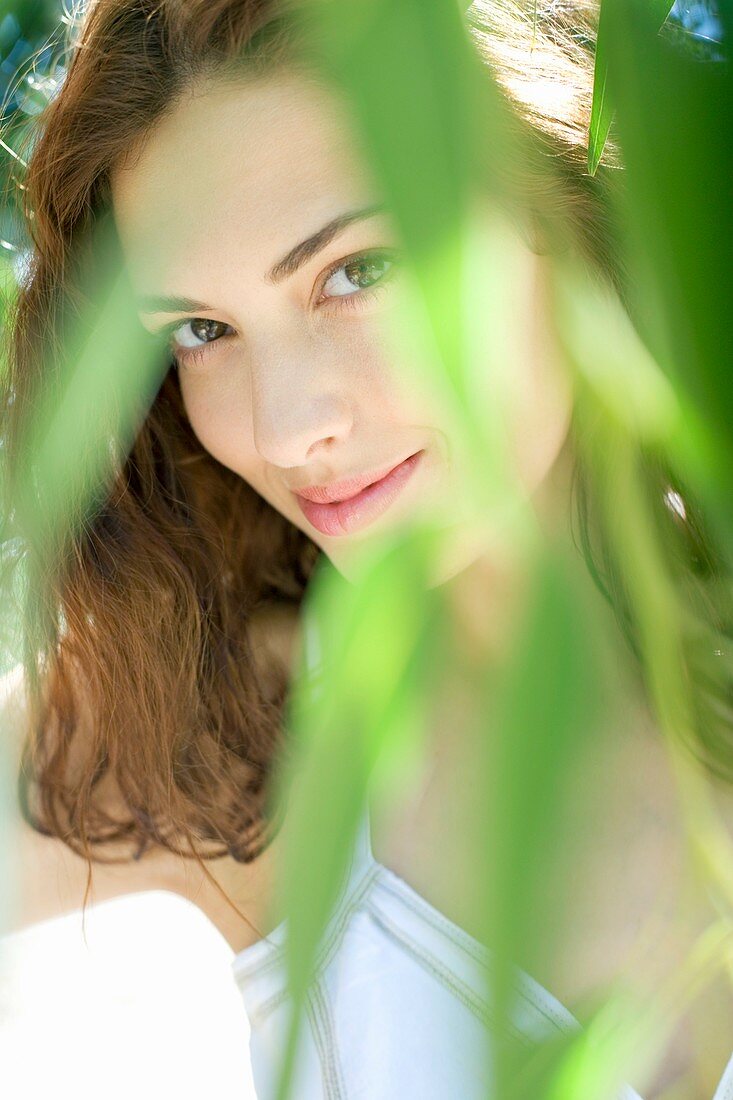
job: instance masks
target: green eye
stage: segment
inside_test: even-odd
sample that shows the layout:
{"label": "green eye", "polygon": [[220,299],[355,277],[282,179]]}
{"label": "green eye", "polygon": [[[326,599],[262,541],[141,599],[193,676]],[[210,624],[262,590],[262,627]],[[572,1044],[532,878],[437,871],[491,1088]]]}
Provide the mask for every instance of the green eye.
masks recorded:
{"label": "green eye", "polygon": [[[222,322],[206,318],[195,318],[186,322],[173,331],[172,335],[175,345],[186,350],[197,348],[205,344],[211,343],[232,331],[230,326]],[[188,334],[188,342],[185,338]]]}
{"label": "green eye", "polygon": [[338,297],[347,294],[367,290],[384,279],[391,272],[394,262],[391,258],[385,255],[373,254],[366,254],[343,263],[330,274],[323,288],[324,292],[329,284],[334,284],[336,288],[329,291],[329,296]]}

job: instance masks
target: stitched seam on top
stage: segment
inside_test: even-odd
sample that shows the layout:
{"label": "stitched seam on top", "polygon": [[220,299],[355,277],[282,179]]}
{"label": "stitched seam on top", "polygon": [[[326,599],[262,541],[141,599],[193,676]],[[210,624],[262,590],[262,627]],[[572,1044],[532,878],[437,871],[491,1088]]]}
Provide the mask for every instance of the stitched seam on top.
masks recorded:
{"label": "stitched seam on top", "polygon": [[312,988],[310,998],[314,1012],[318,1014],[320,1026],[319,1054],[324,1082],[326,1089],[326,1100],[346,1100],[346,1092],[336,1039],[336,1032],[324,983],[319,979]]}
{"label": "stitched seam on top", "polygon": [[[238,971],[238,975],[249,976],[253,973],[260,974],[267,973],[280,956],[284,953],[284,944],[275,945],[270,956],[256,962],[250,967],[244,967]],[[356,855],[354,850],[352,858],[341,877],[337,893],[337,900],[334,912],[337,912],[344,899],[345,894],[353,868]],[[268,942],[268,936],[263,936],[259,943]]]}
{"label": "stitched seam on top", "polygon": [[[452,993],[486,1026],[499,1030],[499,1020],[486,1001],[477,994],[429,952],[417,944],[380,911],[370,907],[370,914],[383,930],[404,948],[447,989]],[[501,1030],[507,1031],[514,1038],[526,1043],[530,1041],[526,1034],[505,1018],[501,1023]]]}
{"label": "stitched seam on top", "polygon": [[[345,868],[340,879],[333,911],[331,921],[337,919],[342,908],[350,904],[348,889],[355,866],[361,857],[360,846],[361,837],[358,828],[349,862]],[[235,976],[249,977],[254,973],[259,975],[268,972],[284,952],[284,944],[272,945],[267,936],[263,936],[258,943],[264,943],[273,948],[271,954],[247,966],[235,969]],[[378,867],[371,851],[371,845],[367,840],[367,871],[376,872]],[[276,927],[280,928],[284,922],[282,922]],[[362,881],[358,878],[357,885]]]}
{"label": "stitched seam on top", "polygon": [[305,1011],[309,1023],[315,1046],[317,1051],[324,1096],[324,1100],[342,1100],[333,1094],[333,1083],[327,1070],[327,1058],[324,1040],[317,1011],[310,992],[306,998]]}
{"label": "stitched seam on top", "polygon": [[539,998],[534,990],[527,987],[528,977],[523,974],[513,980],[512,986],[514,990],[539,1013],[546,1019],[556,1025],[560,1031],[566,1032],[577,1029],[580,1025],[568,1012],[569,1018],[560,1012],[550,1003],[546,1003]]}
{"label": "stitched seam on top", "polygon": [[[325,969],[339,945],[347,924],[353,913],[359,906],[377,874],[377,868],[372,867],[363,878],[359,887],[352,897],[349,905],[341,913],[328,938],[324,943],[316,961],[315,972],[319,975]],[[251,1011],[250,1016],[260,1022],[290,996],[287,985]],[[283,954],[279,951],[277,959],[268,961],[268,970]]]}
{"label": "stitched seam on top", "polygon": [[[380,885],[392,895],[397,897],[409,908],[415,913],[423,918],[434,927],[444,933],[453,943],[462,948],[476,961],[488,967],[490,956],[489,951],[466,932],[454,924],[446,917],[433,908],[423,899],[416,895],[412,895],[398,888],[385,877],[380,877]],[[412,889],[408,884],[404,883],[408,890]],[[398,880],[401,886],[403,880]]]}
{"label": "stitched seam on top", "polygon": [[[322,969],[320,961],[326,948],[330,946],[332,937],[329,931],[332,926],[341,926],[363,895],[365,890],[376,874],[377,868],[373,866],[369,868],[357,882],[357,886],[351,895],[344,893],[343,882],[340,888],[340,897],[325,930],[329,934],[317,957],[316,970]],[[269,973],[281,960],[285,952],[285,943],[276,946],[268,957],[255,963],[249,968],[245,968],[235,971],[235,977],[241,977],[248,978],[254,975],[258,977]],[[353,863],[349,870],[349,877],[353,868]]]}
{"label": "stitched seam on top", "polygon": [[378,870],[377,866],[373,866],[367,871],[357,889],[353,894],[350,903],[338,917],[329,930],[329,937],[323,941],[317,960],[316,968],[319,973],[326,968],[339,945],[348,924],[354,912],[361,904],[377,876]]}
{"label": "stitched seam on top", "polygon": [[249,1013],[251,1021],[258,1025],[262,1024],[269,1014],[290,997],[290,992],[287,987],[279,991]]}
{"label": "stitched seam on top", "polygon": [[[473,960],[488,968],[491,957],[489,950],[435,909],[424,899],[416,894],[412,894],[412,888],[398,878],[395,884],[385,876],[380,876],[379,880],[380,886],[407,906],[413,913],[422,918],[434,928],[445,935],[458,947],[464,949]],[[551,1004],[545,1004],[538,1000],[534,990],[526,987],[526,980],[522,977],[512,981],[512,989],[546,1019],[556,1025],[560,1031],[573,1026],[571,1022],[558,1013]]]}

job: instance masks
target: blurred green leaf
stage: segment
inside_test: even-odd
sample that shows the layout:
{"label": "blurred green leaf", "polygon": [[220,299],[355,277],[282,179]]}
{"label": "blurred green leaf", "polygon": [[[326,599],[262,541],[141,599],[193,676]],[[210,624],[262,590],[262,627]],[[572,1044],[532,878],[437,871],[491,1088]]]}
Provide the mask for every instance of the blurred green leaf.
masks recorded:
{"label": "blurred green leaf", "polygon": [[394,211],[427,306],[427,314],[444,370],[461,404],[468,427],[473,423],[473,409],[465,388],[466,353],[461,294],[465,220],[469,205],[476,197],[477,180],[500,191],[499,168],[486,180],[487,149],[491,149],[493,164],[509,159],[508,135],[509,117],[489,73],[472,48],[456,0],[441,0],[427,5],[419,0],[355,0],[346,8],[337,0],[311,0],[308,6],[310,21],[306,46],[311,56],[338,88],[347,92],[381,185]]}
{"label": "blurred green leaf", "polygon": [[429,683],[436,642],[440,636],[437,598],[425,598],[429,543],[414,539],[406,543],[397,542],[384,556],[377,558],[369,574],[357,585],[349,584],[331,568],[322,570],[309,595],[322,646],[323,674],[318,692],[314,695],[305,679],[296,680],[292,704],[296,752],[288,770],[281,778],[285,788],[277,797],[287,803],[292,839],[286,850],[282,874],[282,894],[288,918],[287,960],[295,1010],[278,1095],[287,1097],[294,1060],[300,1016],[317,964],[316,950],[345,873],[355,834],[365,809],[368,780],[383,753],[416,733],[417,716],[428,704],[424,684]]}
{"label": "blurred green leaf", "polygon": [[[609,62],[607,36],[608,10],[613,0],[602,0],[600,7],[595,53],[593,97],[588,139],[588,168],[590,175],[594,175],[600,162],[613,119],[614,109],[612,101],[608,94],[607,83]],[[645,0],[655,20],[661,26],[666,19],[673,5],[667,0]]]}
{"label": "blurred green leaf", "polygon": [[733,315],[728,305],[733,258],[733,209],[725,182],[733,178],[733,77],[729,62],[700,62],[668,43],[656,33],[656,20],[634,0],[619,0],[608,6],[606,41],[611,63],[609,78],[627,175],[618,215],[626,229],[636,323],[659,363],[708,429],[706,478],[695,480],[694,489],[709,503],[712,520],[730,548],[733,543],[733,448],[729,426],[733,419],[733,385],[727,365],[733,360]]}
{"label": "blurred green leaf", "polygon": [[110,481],[127,453],[137,427],[153,399],[167,365],[160,346],[138,322],[127,275],[119,263],[111,221],[102,221],[95,239],[95,288],[86,287],[86,303],[69,323],[62,348],[50,346],[43,387],[36,400],[32,422],[28,425],[23,445],[25,459],[21,481],[15,486],[16,506],[22,512],[27,531],[51,545],[63,545],[67,533],[82,524],[109,490]]}
{"label": "blurred green leaf", "polygon": [[[510,1018],[515,994],[515,961],[524,957],[541,932],[542,918],[536,904],[547,858],[558,835],[558,815],[566,796],[563,789],[571,772],[570,764],[597,727],[601,669],[595,642],[598,627],[582,599],[559,548],[537,546],[523,620],[512,639],[510,655],[495,674],[485,678],[482,714],[487,715],[487,726],[476,742],[483,750],[483,780],[487,794],[487,858],[478,870],[488,921],[486,936],[496,959],[491,994],[499,1019]],[[508,1095],[512,1069],[497,1058],[497,1095]]]}

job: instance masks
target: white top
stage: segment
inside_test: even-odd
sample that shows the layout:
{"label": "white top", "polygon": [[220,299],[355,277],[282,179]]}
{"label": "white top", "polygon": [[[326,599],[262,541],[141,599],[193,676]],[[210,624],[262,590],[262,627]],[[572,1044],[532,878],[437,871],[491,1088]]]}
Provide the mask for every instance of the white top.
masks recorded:
{"label": "white top", "polygon": [[[491,952],[432,906],[402,879],[376,860],[372,855],[368,816],[363,818],[351,862],[319,949],[316,973],[303,1021],[292,1096],[300,1100],[482,1100],[495,1096],[492,1086],[491,1044],[507,1036],[506,1022],[498,1022],[490,1001]],[[270,935],[239,952],[233,959],[233,971],[251,1026],[250,1044],[253,1076],[258,1100],[274,1100],[290,1015],[284,952],[287,921],[280,923]],[[509,1031],[514,1039],[530,1044],[580,1028],[579,1023],[555,998],[519,968],[514,973]],[[733,1057],[713,1099],[733,1100]],[[633,1089],[624,1085],[617,1100],[641,1100]],[[306,645],[315,643],[306,623]]]}
{"label": "white top", "polygon": [[[315,982],[307,1006],[293,1096],[301,1100],[400,1100],[413,1097],[423,1100],[485,1100],[492,1095],[488,1036],[502,1038],[489,1000],[490,951],[427,903],[403,880],[373,858],[365,819],[361,828],[347,878],[321,944]],[[290,1011],[284,959],[285,921],[267,937],[244,949],[233,959],[233,970],[250,1021],[252,1068],[258,1100],[273,1100]],[[574,1017],[533,979],[517,969],[514,983],[510,1035],[529,1044],[580,1027]],[[626,1086],[618,1100],[639,1100],[638,1094]]]}

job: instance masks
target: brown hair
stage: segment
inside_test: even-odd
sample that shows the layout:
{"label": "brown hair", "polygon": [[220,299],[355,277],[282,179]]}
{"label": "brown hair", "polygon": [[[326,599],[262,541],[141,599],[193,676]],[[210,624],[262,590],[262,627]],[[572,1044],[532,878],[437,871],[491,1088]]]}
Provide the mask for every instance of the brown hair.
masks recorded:
{"label": "brown hair", "polygon": [[[141,851],[151,844],[206,858],[226,853],[243,862],[255,858],[267,842],[266,783],[280,746],[287,681],[284,669],[266,684],[255,669],[250,636],[251,615],[272,598],[300,603],[319,552],[308,538],[202,448],[186,420],[174,371],[168,372],[121,471],[104,502],[79,530],[60,560],[46,561],[41,548],[26,544],[26,555],[43,558],[34,575],[42,580],[33,595],[28,664],[32,692],[31,725],[23,766],[25,815],[36,829],[59,837],[88,858],[100,859],[100,847],[121,840]],[[63,88],[45,111],[25,180],[33,256],[13,317],[2,429],[10,474],[21,461],[19,426],[39,385],[50,336],[60,332],[65,311],[75,299],[78,264],[71,262],[107,203],[110,168],[195,79],[233,63],[272,64],[288,58],[288,25],[283,6],[264,0],[97,0],[89,5]],[[592,41],[598,4],[578,1],[535,20],[514,3],[473,4],[469,20],[476,43],[523,116],[555,152],[557,199],[577,222],[580,244],[600,270],[623,291],[623,277],[602,193],[608,178],[591,179],[583,168],[592,84]],[[113,782],[124,815],[121,821],[102,807],[100,793]],[[37,797],[31,807],[30,777]]]}
{"label": "brown hair", "polygon": [[[137,857],[150,843],[191,854],[208,842],[208,857],[228,853],[242,862],[255,858],[265,844],[266,783],[279,742],[286,689],[286,670],[275,670],[267,683],[254,663],[250,634],[251,616],[270,600],[300,601],[319,549],[236,475],[213,459],[195,438],[184,413],[174,370],[169,370],[108,498],[65,548],[62,560],[47,561],[48,548],[25,544],[40,585],[27,612],[29,683],[37,685],[31,705],[32,724],[21,771],[21,801],[27,821],[86,855],[121,840],[135,845]],[[186,86],[204,70],[238,56],[273,16],[273,4],[219,2],[155,3],[103,0],[90,6],[62,91],[48,106],[25,179],[33,262],[14,311],[4,434],[8,441],[6,485],[12,484],[14,467],[22,462],[23,418],[39,385],[51,331],[59,331],[80,296],[81,270],[96,260],[85,254],[91,224],[108,205],[108,171]],[[123,820],[108,813],[110,780]],[[30,778],[38,804],[31,806]],[[270,53],[281,48],[271,37]]]}

